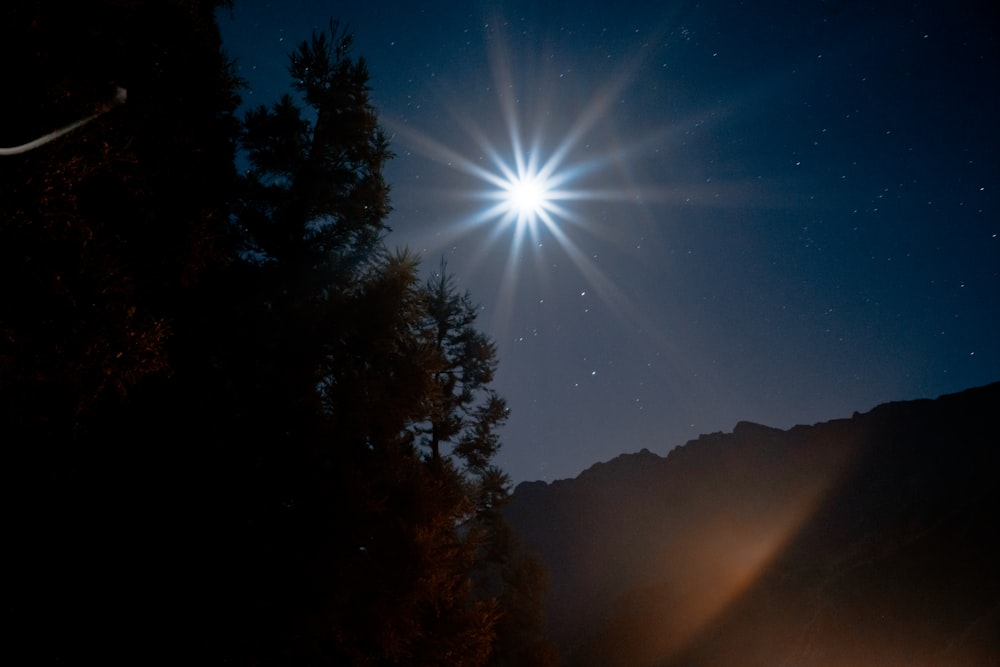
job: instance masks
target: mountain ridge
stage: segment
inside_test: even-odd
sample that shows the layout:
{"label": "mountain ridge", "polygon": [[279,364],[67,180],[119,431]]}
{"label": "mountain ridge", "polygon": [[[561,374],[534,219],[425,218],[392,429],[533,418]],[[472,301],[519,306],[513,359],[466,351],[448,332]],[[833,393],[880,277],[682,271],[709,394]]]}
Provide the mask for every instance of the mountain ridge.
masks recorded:
{"label": "mountain ridge", "polygon": [[507,515],[530,549],[537,551],[550,570],[549,623],[568,665],[781,664],[892,664],[898,654],[902,664],[950,664],[945,651],[959,651],[964,664],[994,664],[1000,655],[1000,581],[991,562],[1000,562],[995,516],[1000,407],[1000,382],[936,398],[886,403],[854,416],[785,430],[741,420],[730,433],[705,434],[660,456],[645,449],[593,465],[574,479],[518,484]]}

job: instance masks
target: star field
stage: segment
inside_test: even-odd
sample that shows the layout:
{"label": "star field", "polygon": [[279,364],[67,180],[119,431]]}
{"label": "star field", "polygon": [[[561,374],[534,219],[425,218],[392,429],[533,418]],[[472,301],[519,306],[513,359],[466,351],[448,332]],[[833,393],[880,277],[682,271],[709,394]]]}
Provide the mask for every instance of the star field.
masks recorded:
{"label": "star field", "polygon": [[[245,2],[219,15],[226,47],[248,84],[245,104],[271,103],[287,89],[286,52],[333,16],[350,25],[372,75],[373,98],[397,156],[386,170],[394,207],[388,244],[418,250],[429,273],[441,258],[482,307],[480,326],[499,343],[498,389],[513,409],[498,461],[516,481],[571,477],[598,461],[645,447],[660,454],[703,433],[730,430],[741,419],[782,427],[843,417],[888,401],[934,396],[1000,380],[1000,222],[997,209],[1000,64],[993,17],[981,3],[734,2],[614,3],[443,2],[424,8],[407,3],[377,2],[338,7],[317,2]],[[518,160],[551,181],[553,193],[523,225],[498,196],[505,176],[518,175]]]}

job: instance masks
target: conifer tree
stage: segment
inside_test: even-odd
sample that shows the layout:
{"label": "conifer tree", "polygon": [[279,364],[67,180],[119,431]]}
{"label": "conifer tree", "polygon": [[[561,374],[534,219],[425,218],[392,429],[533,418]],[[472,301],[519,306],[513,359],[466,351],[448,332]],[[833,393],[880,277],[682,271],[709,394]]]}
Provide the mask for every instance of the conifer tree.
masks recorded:
{"label": "conifer tree", "polygon": [[437,465],[441,461],[444,446],[449,443],[454,449],[453,453],[473,472],[483,471],[500,446],[494,430],[506,419],[507,410],[504,400],[489,388],[497,365],[495,344],[473,326],[478,313],[469,293],[460,294],[455,290],[453,277],[447,274],[443,260],[437,274],[427,282],[427,323],[441,357],[441,367],[435,371],[436,396],[429,422],[422,434],[421,444],[428,449],[431,463]]}
{"label": "conifer tree", "polygon": [[[18,2],[13,15],[27,21],[14,44],[28,43],[39,28],[63,65],[76,50],[97,61],[100,82],[53,75],[46,65],[21,82],[40,81],[72,103],[24,131],[31,137],[91,111],[111,83],[129,87],[128,104],[39,151],[0,164],[0,271],[10,289],[0,305],[0,413],[17,446],[9,449],[7,497],[21,571],[31,573],[10,599],[30,611],[14,630],[35,643],[49,630],[63,638],[51,661],[99,652],[107,625],[129,630],[114,648],[141,664],[166,645],[199,662],[237,664],[456,665],[533,664],[518,647],[537,640],[529,606],[541,584],[501,517],[510,481],[494,463],[507,404],[491,389],[497,349],[475,326],[477,309],[444,270],[422,285],[416,257],[384,248],[389,199],[381,171],[391,154],[369,98],[367,67],[351,55],[352,34],[335,22],[292,52],[289,69],[295,94],[247,112],[239,131],[232,120],[236,80],[221,53],[212,14],[218,2],[168,2],[100,3],[63,14]],[[71,24],[89,17],[91,33],[109,37],[97,51],[82,49]],[[48,598],[76,613],[74,628],[37,609]],[[104,596],[117,606],[113,615],[86,613],[86,601]],[[238,180],[231,173],[237,135],[250,167]],[[81,544],[93,545],[89,554],[65,560]],[[131,28],[141,16],[146,33]],[[34,436],[43,446],[23,446]]]}
{"label": "conifer tree", "polygon": [[[295,577],[264,582],[249,607],[267,610],[257,636],[271,636],[265,654],[295,654],[301,662],[324,659],[339,664],[488,665],[514,650],[498,646],[498,630],[523,612],[509,592],[523,560],[500,512],[509,494],[509,479],[492,463],[500,444],[497,430],[508,416],[505,402],[490,387],[496,367],[496,345],[474,327],[478,311],[468,294],[459,294],[443,263],[438,274],[420,286],[417,259],[405,252],[390,255],[383,248],[384,218],[390,208],[381,170],[390,153],[369,102],[365,61],[351,59],[351,34],[332,22],[329,33],[314,35],[291,55],[290,73],[309,114],[290,96],[247,113],[242,140],[251,165],[236,217],[244,243],[244,270],[255,287],[247,307],[247,356],[259,360],[247,376],[250,428],[259,443],[253,459],[266,462],[249,473],[260,510],[247,521],[256,527],[258,553],[271,554],[255,572],[298,571]],[[521,640],[518,634],[503,630],[508,648]]]}

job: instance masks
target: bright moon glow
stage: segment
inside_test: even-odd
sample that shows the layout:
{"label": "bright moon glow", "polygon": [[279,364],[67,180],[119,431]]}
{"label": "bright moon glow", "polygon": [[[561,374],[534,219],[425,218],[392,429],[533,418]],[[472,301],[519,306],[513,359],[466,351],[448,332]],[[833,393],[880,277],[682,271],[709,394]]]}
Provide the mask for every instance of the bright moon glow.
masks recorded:
{"label": "bright moon glow", "polygon": [[592,203],[629,205],[663,199],[659,188],[647,189],[619,176],[627,172],[630,156],[646,150],[651,138],[592,151],[590,134],[605,120],[642,59],[637,57],[595,92],[591,99],[562,114],[557,127],[550,127],[546,119],[558,100],[541,96],[538,118],[525,117],[526,110],[519,100],[502,38],[496,38],[491,56],[495,90],[500,91],[496,105],[506,132],[487,131],[474,114],[455,111],[454,120],[473,141],[472,151],[468,144],[460,151],[420,132],[407,123],[387,121],[391,129],[413,149],[480,182],[451,191],[459,200],[471,200],[483,204],[454,222],[445,238],[454,239],[477,230],[486,230],[484,241],[472,261],[474,265],[501,243],[508,245],[505,266],[498,285],[497,326],[502,329],[515,305],[519,279],[529,270],[528,255],[533,256],[535,268],[532,278],[544,277],[560,258],[568,259],[613,313],[631,321],[645,321],[626,296],[601,271],[590,240],[608,238],[607,221],[589,218]]}
{"label": "bright moon glow", "polygon": [[504,162],[495,151],[491,151],[491,156],[498,172],[486,173],[478,175],[493,188],[478,195],[486,201],[497,201],[496,205],[489,207],[481,213],[482,221],[499,220],[502,227],[515,222],[515,235],[520,235],[528,228],[535,236],[539,222],[555,232],[555,217],[566,218],[571,214],[556,201],[576,197],[577,193],[557,189],[558,184],[568,181],[568,175],[564,172],[559,178],[551,176],[559,162],[551,160],[539,171],[533,163],[521,153],[521,147],[514,140],[515,164],[513,169]]}
{"label": "bright moon glow", "polygon": [[535,218],[544,212],[547,203],[548,193],[546,185],[537,175],[526,174],[509,183],[507,188],[508,204],[513,211],[517,213],[519,217]]}

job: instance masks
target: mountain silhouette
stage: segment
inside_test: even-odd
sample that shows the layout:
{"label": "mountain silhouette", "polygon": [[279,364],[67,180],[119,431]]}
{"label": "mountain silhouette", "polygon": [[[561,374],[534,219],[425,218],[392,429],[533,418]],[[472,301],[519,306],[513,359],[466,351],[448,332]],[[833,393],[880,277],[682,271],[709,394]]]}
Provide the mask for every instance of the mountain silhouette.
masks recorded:
{"label": "mountain silhouette", "polygon": [[550,630],[569,666],[927,665],[1000,665],[1000,431],[1000,382],[936,399],[889,403],[854,417],[783,430],[741,421],[730,434],[703,435],[661,457],[645,450],[593,466],[572,480],[520,483],[506,514],[529,548],[538,552],[550,572],[547,611]]}

